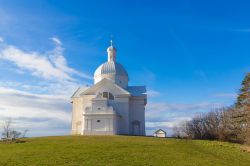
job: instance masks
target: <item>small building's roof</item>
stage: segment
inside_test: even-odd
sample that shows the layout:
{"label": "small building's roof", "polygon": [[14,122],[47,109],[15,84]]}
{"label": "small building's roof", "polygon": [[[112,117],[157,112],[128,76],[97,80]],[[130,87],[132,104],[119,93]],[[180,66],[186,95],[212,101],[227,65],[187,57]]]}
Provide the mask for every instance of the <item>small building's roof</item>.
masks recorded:
{"label": "small building's roof", "polygon": [[164,132],[166,135],[166,131],[162,130],[163,129],[159,129],[154,132],[156,134],[160,132]]}

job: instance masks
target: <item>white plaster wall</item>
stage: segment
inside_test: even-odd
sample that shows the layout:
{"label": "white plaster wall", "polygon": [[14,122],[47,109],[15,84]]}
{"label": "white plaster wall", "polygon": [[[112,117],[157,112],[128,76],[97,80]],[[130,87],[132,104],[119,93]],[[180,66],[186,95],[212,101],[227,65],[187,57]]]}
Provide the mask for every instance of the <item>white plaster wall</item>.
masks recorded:
{"label": "white plaster wall", "polygon": [[129,96],[117,96],[118,94],[118,92],[114,89],[112,85],[105,85],[107,86],[102,86],[98,91],[97,93],[108,92],[112,93],[115,97],[115,99],[114,101],[110,100],[108,101],[108,105],[113,107],[116,112],[122,117],[118,118],[117,119],[117,130],[118,134],[123,134],[128,135],[129,133]]}
{"label": "white plaster wall", "polygon": [[[83,130],[83,134],[88,135],[97,134],[112,135],[117,134],[116,129],[117,131],[116,124],[116,118],[114,115],[110,115],[104,114],[106,115],[86,115],[84,116],[85,122],[85,127]],[[99,120],[101,122],[96,122]]]}
{"label": "white plaster wall", "polygon": [[140,123],[140,133],[141,131],[140,135],[145,135],[145,107],[144,98],[133,98],[133,96],[130,100],[130,133],[132,136],[133,132],[133,127],[132,123],[135,121],[139,121]]}
{"label": "white plaster wall", "polygon": [[[120,95],[121,91],[110,84],[106,84],[101,87],[96,91],[91,93],[91,95],[85,95],[78,98],[72,98],[73,103],[72,124],[72,134],[123,134],[128,135],[132,135],[132,121],[140,121],[140,135],[145,135],[145,102],[146,96],[136,97],[132,97],[126,94]],[[107,104],[107,101],[94,101],[92,106],[92,99],[96,96],[94,95],[104,91],[112,93],[115,97],[114,101],[108,99],[108,106],[112,106],[119,116],[113,121],[113,125],[115,125],[116,131],[112,132],[107,131],[101,128],[101,126],[106,126],[106,123],[108,114],[100,116],[91,116],[92,120],[91,124],[95,128],[99,128],[101,131],[94,131],[90,132],[86,131],[85,133],[82,130],[86,128],[87,122],[85,121],[86,117],[83,116],[83,112],[86,107],[93,107],[94,111],[100,107],[106,108]],[[94,121],[98,121],[96,120],[101,120],[102,124],[97,124],[95,125]],[[100,102],[97,105],[96,102]]]}
{"label": "white plaster wall", "polygon": [[129,98],[127,97],[116,97],[115,102],[109,101],[109,105],[111,105],[117,113],[117,114],[121,116],[117,118],[117,123],[118,131],[117,129],[118,134],[130,135],[129,134]]}
{"label": "white plaster wall", "polygon": [[103,99],[101,100],[96,100],[92,101],[92,110],[94,111],[98,111],[98,108],[103,109],[101,110],[106,109],[107,105],[107,99]]}
{"label": "white plaster wall", "polygon": [[81,134],[79,133],[78,132],[79,126],[83,125],[82,124],[81,116],[79,110],[82,110],[82,99],[80,98],[73,98],[72,101],[73,112],[72,113],[72,129],[71,133],[74,135],[77,134]]}
{"label": "white plaster wall", "polygon": [[86,95],[88,96],[85,96],[77,98],[73,98],[72,101],[73,102],[72,105],[73,109],[72,118],[72,129],[71,133],[74,135],[77,134],[81,134],[82,130],[82,126],[84,125],[83,118],[83,111],[86,107],[90,107],[91,105],[91,99],[95,96],[91,95]]}

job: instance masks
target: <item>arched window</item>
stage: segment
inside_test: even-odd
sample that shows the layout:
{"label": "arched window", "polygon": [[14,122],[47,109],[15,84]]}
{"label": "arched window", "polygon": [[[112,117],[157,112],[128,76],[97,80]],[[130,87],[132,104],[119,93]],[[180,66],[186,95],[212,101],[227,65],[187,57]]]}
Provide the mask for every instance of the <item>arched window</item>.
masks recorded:
{"label": "arched window", "polygon": [[103,97],[108,99],[109,100],[114,100],[114,95],[112,93],[108,92],[103,92],[102,95]]}

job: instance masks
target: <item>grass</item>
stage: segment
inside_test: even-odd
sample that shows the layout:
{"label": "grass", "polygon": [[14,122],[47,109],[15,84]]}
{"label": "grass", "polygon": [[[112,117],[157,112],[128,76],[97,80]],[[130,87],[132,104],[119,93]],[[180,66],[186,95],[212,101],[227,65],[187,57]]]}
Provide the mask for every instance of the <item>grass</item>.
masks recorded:
{"label": "grass", "polygon": [[241,148],[245,151],[250,153],[250,146],[244,145],[242,145]]}
{"label": "grass", "polygon": [[60,137],[46,137],[25,139],[26,143],[14,143],[10,144],[0,143],[0,166],[6,166],[12,165],[19,166],[72,166],[87,166],[85,165],[101,166],[106,165],[111,166],[115,165],[119,166],[124,165],[133,165],[137,166],[142,165],[154,165],[158,166],[162,165],[167,166],[218,166],[250,166],[250,154],[242,150],[239,145],[235,144],[213,141],[188,140],[164,139],[149,137],[110,136],[62,136]]}

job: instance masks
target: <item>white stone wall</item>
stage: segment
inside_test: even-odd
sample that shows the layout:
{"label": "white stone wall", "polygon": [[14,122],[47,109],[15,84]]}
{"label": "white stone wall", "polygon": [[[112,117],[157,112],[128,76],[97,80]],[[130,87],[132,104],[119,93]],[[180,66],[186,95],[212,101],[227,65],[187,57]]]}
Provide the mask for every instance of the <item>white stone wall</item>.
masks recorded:
{"label": "white stone wall", "polygon": [[72,98],[72,105],[73,109],[72,116],[72,129],[71,133],[74,134],[81,134],[82,132],[82,127],[84,122],[83,121],[83,109],[84,111],[86,107],[90,107],[91,105],[91,99],[95,96],[91,95],[87,95],[82,97],[76,98]]}
{"label": "white stone wall", "polygon": [[142,97],[132,97],[130,100],[130,133],[131,135],[135,134],[133,132],[133,123],[139,121],[140,123],[140,134],[138,135],[145,135],[145,104],[144,99],[146,98]]}
{"label": "white stone wall", "polygon": [[129,132],[129,100],[128,96],[124,96],[126,97],[116,97],[114,101],[109,101],[109,105],[112,106],[117,113],[119,117],[117,118],[117,122],[118,134],[127,135],[131,134]]}
{"label": "white stone wall", "polygon": [[[105,81],[101,84],[100,84],[93,88],[93,87],[89,88],[84,95],[80,95],[79,97],[73,97],[72,100],[73,104],[72,123],[72,134],[108,134],[141,135],[145,135],[145,109],[146,95],[139,96],[135,97],[131,96],[128,92],[119,88],[111,82]],[[109,92],[113,94],[115,98],[114,100],[107,100],[102,98],[98,98],[96,95],[103,92]],[[108,110],[111,106],[115,112],[104,112]],[[88,113],[88,111],[93,111],[96,113]],[[111,131],[109,129],[111,127],[115,129]],[[112,126],[109,120],[112,119]],[[101,121],[97,123],[98,119]],[[96,115],[97,112],[100,115]],[[86,113],[86,108],[88,110]]]}
{"label": "white stone wall", "polygon": [[72,129],[71,133],[74,134],[81,134],[77,131],[79,131],[79,125],[81,128],[82,122],[81,115],[79,110],[80,110],[84,109],[82,107],[82,99],[80,98],[73,98],[72,103],[73,108],[72,117]]}
{"label": "white stone wall", "polygon": [[104,135],[112,135],[117,134],[116,131],[116,117],[113,115],[96,115],[94,116],[90,115],[90,116],[86,115],[84,116],[85,122],[82,133],[84,135],[98,135],[96,134]]}

